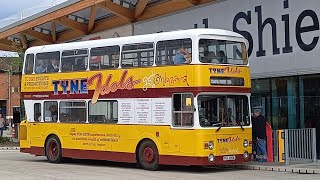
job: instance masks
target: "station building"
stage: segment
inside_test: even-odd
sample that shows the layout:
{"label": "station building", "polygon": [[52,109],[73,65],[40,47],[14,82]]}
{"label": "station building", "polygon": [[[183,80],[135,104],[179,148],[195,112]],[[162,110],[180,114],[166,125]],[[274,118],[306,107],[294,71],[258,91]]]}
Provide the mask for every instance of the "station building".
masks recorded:
{"label": "station building", "polygon": [[85,40],[126,36],[194,28],[216,28],[229,30],[237,32],[247,38],[252,80],[252,108],[259,108],[274,130],[283,129],[317,128],[317,141],[318,159],[320,155],[320,60],[318,55],[320,51],[319,37],[320,33],[319,19],[320,15],[320,0],[301,1],[295,0],[182,0],[120,0],[114,1],[94,0],[71,0],[33,15],[25,19],[9,24],[0,29],[0,49],[10,50],[7,40],[19,42],[24,48],[36,45]]}

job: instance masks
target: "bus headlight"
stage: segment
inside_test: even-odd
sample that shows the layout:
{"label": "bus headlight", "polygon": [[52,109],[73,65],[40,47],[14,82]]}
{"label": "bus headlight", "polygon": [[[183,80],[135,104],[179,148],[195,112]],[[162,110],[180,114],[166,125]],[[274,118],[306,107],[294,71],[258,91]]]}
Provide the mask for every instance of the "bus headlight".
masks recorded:
{"label": "bus headlight", "polygon": [[205,142],[204,145],[204,149],[208,149],[213,150],[214,146],[214,143],[211,141],[207,142]]}
{"label": "bus headlight", "polygon": [[246,150],[243,155],[243,157],[246,161],[249,157],[249,154]]}
{"label": "bus headlight", "polygon": [[243,142],[243,145],[245,148],[248,147],[249,143],[248,144],[248,140],[245,139]]}
{"label": "bus headlight", "polygon": [[208,157],[208,161],[210,162],[213,162],[214,160],[214,155],[210,154]]}
{"label": "bus headlight", "polygon": [[210,150],[213,150],[214,146],[214,143],[211,141],[209,141],[208,146]]}

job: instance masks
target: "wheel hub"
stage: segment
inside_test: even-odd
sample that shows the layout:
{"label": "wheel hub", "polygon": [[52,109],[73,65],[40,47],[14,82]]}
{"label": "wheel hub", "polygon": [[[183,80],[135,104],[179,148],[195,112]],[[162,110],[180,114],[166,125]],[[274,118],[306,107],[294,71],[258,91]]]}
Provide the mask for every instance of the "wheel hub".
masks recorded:
{"label": "wheel hub", "polygon": [[143,156],[144,160],[148,163],[152,163],[154,160],[155,155],[154,154],[154,149],[150,147],[146,147],[143,152]]}
{"label": "wheel hub", "polygon": [[49,148],[49,156],[52,158],[56,158],[58,155],[58,147],[56,142],[52,141],[51,143],[50,141]]}

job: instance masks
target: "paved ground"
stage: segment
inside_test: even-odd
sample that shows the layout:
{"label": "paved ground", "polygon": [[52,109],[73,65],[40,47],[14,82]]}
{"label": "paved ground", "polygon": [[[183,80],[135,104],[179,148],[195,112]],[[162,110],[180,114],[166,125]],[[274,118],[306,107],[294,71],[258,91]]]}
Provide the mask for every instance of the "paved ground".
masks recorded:
{"label": "paved ground", "polygon": [[261,179],[265,180],[270,179],[274,180],[295,179],[313,180],[320,178],[320,174],[303,174],[283,172],[277,172],[253,170],[227,169],[215,168],[202,168],[182,167],[168,166],[162,167],[160,171],[147,171],[136,168],[134,164],[115,163],[100,161],[75,160],[71,162],[62,164],[56,164],[48,163],[45,157],[37,157],[27,154],[23,154],[16,150],[0,150],[0,175],[1,173],[0,179],[9,180],[13,179],[18,180],[45,180],[82,180],[117,179],[121,180],[130,179],[137,179],[141,180],[146,179],[181,179],[185,180],[190,179],[194,180],[199,179],[203,180],[208,179],[226,179],[230,180],[253,179]]}

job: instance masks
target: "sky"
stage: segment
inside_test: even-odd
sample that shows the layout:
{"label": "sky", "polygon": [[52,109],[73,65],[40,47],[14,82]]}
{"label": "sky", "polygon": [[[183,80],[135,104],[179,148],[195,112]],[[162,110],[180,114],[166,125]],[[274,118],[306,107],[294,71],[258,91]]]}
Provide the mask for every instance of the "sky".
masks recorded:
{"label": "sky", "polygon": [[10,16],[18,13],[25,10],[32,10],[32,7],[41,6],[41,4],[52,1],[52,0],[14,0],[0,0],[0,7],[2,7],[0,13],[0,19],[3,19]]}
{"label": "sky", "polygon": [[[37,7],[45,5],[52,4],[53,0],[0,0],[0,5],[1,9],[0,14],[0,21],[8,17],[19,17],[21,16],[16,14],[20,14],[22,11],[27,14],[33,11],[35,10],[33,9],[37,9]],[[11,55],[6,52],[4,52],[0,51],[0,57],[6,56],[10,55],[9,56]]]}

